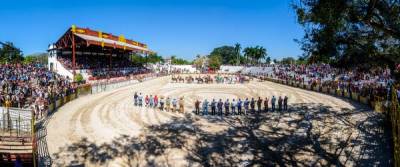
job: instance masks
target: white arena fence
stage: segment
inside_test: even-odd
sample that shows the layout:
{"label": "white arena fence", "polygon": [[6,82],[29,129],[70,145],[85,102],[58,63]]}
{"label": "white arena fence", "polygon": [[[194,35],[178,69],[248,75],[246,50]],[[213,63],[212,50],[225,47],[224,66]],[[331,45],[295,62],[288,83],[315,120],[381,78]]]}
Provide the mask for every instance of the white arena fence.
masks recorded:
{"label": "white arena fence", "polygon": [[243,66],[236,66],[222,65],[221,67],[220,65],[220,70],[217,72],[222,73],[237,73],[242,71],[245,67]]}
{"label": "white arena fence", "polygon": [[92,85],[91,90],[91,94],[93,94],[108,91],[123,87],[134,84],[141,83],[139,82],[150,80],[155,78],[160,77],[160,75],[156,75],[154,76],[146,77],[141,80],[135,79],[128,80],[124,81],[114,82],[105,82],[94,84]]}
{"label": "white arena fence", "polygon": [[162,76],[163,75],[158,75],[154,74],[143,78],[139,80],[140,79],[131,79],[122,81],[122,80],[110,82],[105,82],[101,83],[91,84],[80,85],[75,92],[75,93],[70,94],[62,98],[59,98],[54,101],[51,102],[48,107],[48,112],[52,112],[56,111],[56,109],[73,100],[78,98],[79,96],[98,93],[112,90],[126,86],[139,83],[140,82],[152,79]]}

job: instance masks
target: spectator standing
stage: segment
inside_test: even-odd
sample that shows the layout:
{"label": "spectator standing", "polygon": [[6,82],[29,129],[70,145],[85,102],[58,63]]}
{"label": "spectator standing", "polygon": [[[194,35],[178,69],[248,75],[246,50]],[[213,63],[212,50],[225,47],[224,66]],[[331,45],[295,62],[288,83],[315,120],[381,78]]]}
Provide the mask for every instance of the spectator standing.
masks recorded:
{"label": "spectator standing", "polygon": [[173,108],[172,106],[172,110],[174,113],[177,109],[177,100],[178,99],[174,98],[172,100],[172,104]]}
{"label": "spectator standing", "polygon": [[148,107],[149,105],[149,99],[148,95],[146,95],[145,100],[145,106]]}
{"label": "spectator standing", "polygon": [[226,116],[229,115],[229,108],[230,104],[229,99],[227,99],[224,104],[225,108],[225,114]]}
{"label": "spectator standing", "polygon": [[137,92],[135,92],[134,95],[134,105],[137,106],[138,100],[137,102],[138,98]]}
{"label": "spectator standing", "polygon": [[284,110],[287,111],[288,109],[288,98],[286,95],[283,100]]}
{"label": "spectator standing", "polygon": [[164,109],[164,98],[162,95],[160,98],[160,110],[163,111]]}
{"label": "spectator standing", "polygon": [[282,111],[282,104],[283,100],[281,96],[279,96],[278,103],[278,111]]}
{"label": "spectator standing", "polygon": [[181,97],[179,101],[179,109],[180,113],[184,113],[184,97]]}
{"label": "spectator standing", "polygon": [[154,97],[154,107],[155,109],[158,105],[158,96],[156,94]]}
{"label": "spectator standing", "polygon": [[207,99],[205,99],[202,104],[202,108],[203,112],[202,110],[203,115],[208,115],[208,105],[209,101],[208,103]]}
{"label": "spectator standing", "polygon": [[221,117],[223,115],[222,112],[223,108],[223,104],[222,99],[220,99],[217,105],[218,111],[218,113]]}
{"label": "spectator standing", "polygon": [[166,102],[166,106],[165,107],[167,112],[169,112],[170,108],[171,100],[169,97],[167,97]]}
{"label": "spectator standing", "polygon": [[255,101],[253,97],[250,102],[251,111],[254,115],[255,109]]}
{"label": "spectator standing", "polygon": [[273,108],[271,108],[273,112],[275,111],[275,107],[276,99],[274,95],[271,100],[271,107]]}
{"label": "spectator standing", "polygon": [[259,114],[260,113],[262,109],[261,104],[262,106],[262,100],[260,96],[257,101],[257,106]]}
{"label": "spectator standing", "polygon": [[214,98],[211,103],[211,114],[214,115],[215,115],[216,109],[216,103],[217,103]]}
{"label": "spectator standing", "polygon": [[249,110],[249,101],[247,97],[244,102],[244,113],[246,116]]}
{"label": "spectator standing", "polygon": [[243,103],[239,97],[237,104],[238,112],[239,115],[242,115],[242,103]]}
{"label": "spectator standing", "polygon": [[197,99],[195,102],[195,114],[198,115],[199,115],[200,111],[200,101]]}
{"label": "spectator standing", "polygon": [[236,107],[237,104],[235,100],[236,99],[232,99],[231,106],[232,115],[237,115],[236,110],[236,109],[237,105]]}
{"label": "spectator standing", "polygon": [[269,100],[267,96],[264,101],[264,111],[267,112],[268,112],[268,106]]}

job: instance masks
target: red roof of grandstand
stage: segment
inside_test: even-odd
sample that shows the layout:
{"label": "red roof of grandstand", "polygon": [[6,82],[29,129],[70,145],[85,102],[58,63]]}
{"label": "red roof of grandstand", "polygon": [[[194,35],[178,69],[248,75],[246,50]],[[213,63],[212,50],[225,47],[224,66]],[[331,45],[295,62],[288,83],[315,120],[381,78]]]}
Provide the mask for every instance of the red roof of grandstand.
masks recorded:
{"label": "red roof of grandstand", "polygon": [[129,51],[134,51],[138,52],[147,53],[152,52],[148,49],[147,45],[133,40],[127,39],[122,35],[117,36],[110,33],[106,33],[101,31],[92,30],[88,28],[83,28],[77,27],[73,25],[67,31],[56,43],[57,49],[66,48],[70,48],[72,43],[69,42],[72,41],[71,34],[81,40],[80,44],[83,44],[87,46],[93,45],[98,46],[124,50]]}

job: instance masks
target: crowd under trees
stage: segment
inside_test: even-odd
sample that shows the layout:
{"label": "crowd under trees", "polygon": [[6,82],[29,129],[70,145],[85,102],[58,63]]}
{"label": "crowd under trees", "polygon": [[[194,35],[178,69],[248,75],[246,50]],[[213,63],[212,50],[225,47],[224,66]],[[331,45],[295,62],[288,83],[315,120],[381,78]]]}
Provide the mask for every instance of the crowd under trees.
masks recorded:
{"label": "crowd under trees", "polygon": [[378,66],[386,66],[395,71],[396,66],[400,63],[400,0],[365,0],[361,1],[345,0],[298,0],[294,2],[293,7],[297,14],[298,21],[304,28],[305,34],[303,38],[297,41],[301,44],[304,53],[303,57],[307,58],[312,63],[317,62],[328,63],[342,68],[361,67],[367,69]]}

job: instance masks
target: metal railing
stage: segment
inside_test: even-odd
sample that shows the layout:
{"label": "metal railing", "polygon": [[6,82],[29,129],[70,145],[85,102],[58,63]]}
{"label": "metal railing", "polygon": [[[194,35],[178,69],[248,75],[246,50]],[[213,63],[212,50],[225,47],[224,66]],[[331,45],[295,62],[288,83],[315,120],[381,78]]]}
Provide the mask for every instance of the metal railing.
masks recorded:
{"label": "metal railing", "polygon": [[0,126],[1,136],[25,137],[30,137],[32,134],[32,125],[33,114],[31,109],[12,108],[0,107]]}

